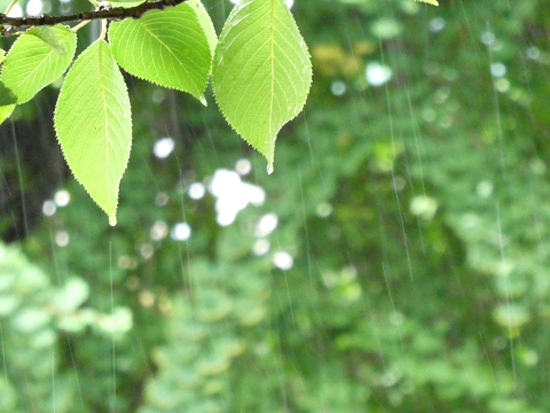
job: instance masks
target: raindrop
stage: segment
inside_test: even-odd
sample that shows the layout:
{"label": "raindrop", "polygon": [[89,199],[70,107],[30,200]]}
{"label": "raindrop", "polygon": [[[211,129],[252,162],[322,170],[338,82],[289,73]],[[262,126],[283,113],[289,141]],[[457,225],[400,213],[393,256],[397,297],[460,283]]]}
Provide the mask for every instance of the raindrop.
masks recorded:
{"label": "raindrop", "polygon": [[109,215],[109,224],[112,226],[116,226],[117,222],[116,216],[115,215],[111,215],[110,217]]}
{"label": "raindrop", "polygon": [[268,175],[272,174],[274,172],[274,168],[272,163],[269,163],[267,166],[267,171]]}

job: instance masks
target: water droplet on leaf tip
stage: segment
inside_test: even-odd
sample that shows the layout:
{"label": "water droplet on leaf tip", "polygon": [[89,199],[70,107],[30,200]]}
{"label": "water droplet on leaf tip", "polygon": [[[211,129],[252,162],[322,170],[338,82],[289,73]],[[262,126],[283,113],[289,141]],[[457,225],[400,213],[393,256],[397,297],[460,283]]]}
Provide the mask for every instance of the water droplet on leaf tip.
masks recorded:
{"label": "water droplet on leaf tip", "polygon": [[274,169],[272,162],[271,164],[270,162],[267,166],[267,172],[269,175],[273,173]]}
{"label": "water droplet on leaf tip", "polygon": [[112,226],[116,226],[117,222],[116,216],[112,215],[113,216],[109,216],[109,224]]}

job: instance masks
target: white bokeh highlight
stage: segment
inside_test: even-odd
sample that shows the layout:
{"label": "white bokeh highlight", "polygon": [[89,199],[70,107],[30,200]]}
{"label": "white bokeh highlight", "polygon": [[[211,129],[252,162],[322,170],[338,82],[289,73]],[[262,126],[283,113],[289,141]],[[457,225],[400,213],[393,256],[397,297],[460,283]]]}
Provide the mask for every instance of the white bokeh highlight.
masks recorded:
{"label": "white bokeh highlight", "polygon": [[265,237],[272,233],[276,228],[278,224],[278,216],[274,213],[267,213],[260,218],[256,225],[255,230],[255,237]]}
{"label": "white bokeh highlight", "polygon": [[165,137],[156,141],[153,148],[153,152],[156,157],[160,159],[163,159],[169,156],[172,152],[174,150],[175,144],[174,140],[170,137]]}
{"label": "white bokeh highlight", "polygon": [[367,82],[373,86],[381,86],[388,82],[391,78],[393,73],[390,67],[382,64],[378,62],[371,62],[367,64],[365,72]]}
{"label": "white bokeh highlight", "polygon": [[181,222],[176,224],[175,224],[171,232],[171,237],[173,240],[180,241],[185,241],[189,239],[191,235],[191,227],[185,222]]}
{"label": "white bokeh highlight", "polygon": [[59,207],[63,207],[67,206],[70,201],[70,195],[68,191],[64,190],[59,190],[55,193],[54,197],[54,201],[56,206]]}
{"label": "white bokeh highlight", "polygon": [[233,223],[238,213],[249,205],[259,206],[263,204],[265,200],[265,192],[261,187],[247,183],[242,181],[240,175],[234,171],[223,169],[218,169],[214,175],[210,184],[210,191],[213,196],[217,198],[215,206],[218,224],[222,226],[226,226]]}
{"label": "white bokeh highlight", "polygon": [[205,194],[206,190],[206,189],[203,184],[199,182],[194,182],[196,183],[192,183],[189,187],[188,192],[189,197],[195,200],[197,200],[203,198]]}
{"label": "white bokeh highlight", "polygon": [[284,271],[291,269],[293,265],[293,259],[291,255],[287,252],[285,251],[279,251],[274,254],[273,259],[273,264],[278,268]]}

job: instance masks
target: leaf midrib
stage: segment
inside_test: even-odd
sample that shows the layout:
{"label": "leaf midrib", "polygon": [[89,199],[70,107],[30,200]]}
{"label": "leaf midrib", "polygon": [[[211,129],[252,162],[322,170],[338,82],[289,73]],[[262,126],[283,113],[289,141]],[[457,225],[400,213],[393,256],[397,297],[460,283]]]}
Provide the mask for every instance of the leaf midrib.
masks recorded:
{"label": "leaf midrib", "polygon": [[[105,43],[101,43],[100,50],[98,54],[99,65],[100,85],[102,104],[103,108],[104,122],[105,146],[105,151],[106,165],[109,165],[109,133],[107,111],[106,93],[105,92],[106,88],[105,81],[105,73],[103,61],[104,48],[105,46],[109,47]],[[105,184],[107,189],[109,187],[108,182],[109,184],[108,174],[109,169],[108,166],[105,170]],[[109,190],[107,190],[107,199],[109,204],[111,204],[111,195]]]}

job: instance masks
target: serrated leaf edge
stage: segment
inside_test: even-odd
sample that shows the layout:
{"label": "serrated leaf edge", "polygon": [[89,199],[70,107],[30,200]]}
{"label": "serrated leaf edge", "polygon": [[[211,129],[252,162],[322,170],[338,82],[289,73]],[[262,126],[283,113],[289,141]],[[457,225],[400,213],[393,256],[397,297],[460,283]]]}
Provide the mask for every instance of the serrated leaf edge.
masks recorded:
{"label": "serrated leaf edge", "polygon": [[[56,122],[54,122],[54,128],[56,136],[56,139],[60,147],[65,161],[71,172],[71,174],[80,185],[81,185],[92,200],[99,208],[107,214],[110,226],[115,226],[117,222],[116,214],[118,210],[118,206],[120,187],[122,180],[122,178],[128,166],[130,157],[128,156],[121,172],[121,178],[117,187],[115,210],[114,214],[110,214],[99,204],[86,187],[75,174],[67,159],[64,149],[59,140]],[[133,121],[131,111],[131,101],[128,99],[130,106],[130,125],[132,131],[133,129]],[[127,84],[124,81],[124,88],[129,97]],[[102,39],[98,39],[87,47],[91,47],[96,41],[105,41]],[[57,110],[57,101],[54,111],[54,120]],[[133,136],[130,142],[129,153],[131,150]],[[71,69],[74,64],[75,60],[70,67]],[[117,62],[117,66],[121,71],[121,69]],[[116,61],[113,54],[113,59]],[[81,54],[87,49],[86,48]]]}
{"label": "serrated leaf edge", "polygon": [[[215,50],[213,52],[211,49],[211,55],[209,68],[208,73],[204,86],[201,87],[203,91],[202,94],[198,95],[187,90],[168,85],[163,84],[157,81],[151,80],[133,73],[129,72],[120,65],[119,66],[120,68],[131,75],[136,78],[147,82],[170,90],[174,90],[185,93],[189,94],[198,100],[202,105],[207,106],[206,98],[204,94],[209,84],[213,67],[213,62]],[[210,49],[210,44],[208,40],[208,37],[198,18],[194,13],[201,31],[208,46]],[[184,6],[189,8],[194,11],[195,11],[192,6],[186,3],[184,3],[179,6]],[[160,13],[166,10],[151,10],[148,12],[155,12]],[[116,62],[116,56],[112,55],[114,56]],[[170,49],[167,47],[168,51]]]}
{"label": "serrated leaf edge", "polygon": [[[214,95],[217,106],[225,120],[232,130],[239,135],[244,142],[264,156],[268,162],[267,169],[267,173],[270,174],[274,172],[274,164],[275,142],[279,133],[283,127],[298,117],[305,107],[309,93],[313,80],[313,70],[311,60],[311,55],[307,46],[303,40],[303,36],[300,34],[302,47],[307,54],[309,65],[306,74],[309,74],[309,83],[308,92],[303,103],[299,108],[294,116],[287,121],[275,134],[273,152],[270,154],[266,153],[244,138],[230,123],[224,110],[219,104],[216,95]],[[238,2],[231,11],[226,21],[226,23],[231,19],[233,15],[239,12],[242,7]],[[213,62],[216,60],[216,56],[220,43],[219,39],[221,38],[224,33],[225,24],[218,38],[218,41]],[[298,27],[293,15],[289,9],[289,15],[296,28]]]}

